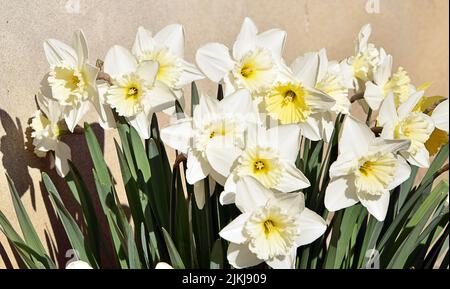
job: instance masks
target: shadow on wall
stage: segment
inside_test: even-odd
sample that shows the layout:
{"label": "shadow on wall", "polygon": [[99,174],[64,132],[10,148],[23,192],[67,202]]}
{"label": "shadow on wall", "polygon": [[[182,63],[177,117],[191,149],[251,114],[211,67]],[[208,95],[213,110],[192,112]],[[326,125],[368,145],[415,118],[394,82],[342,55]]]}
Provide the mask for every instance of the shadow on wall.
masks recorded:
{"label": "shadow on wall", "polygon": [[[6,171],[13,181],[21,198],[29,190],[33,209],[36,211],[36,192],[41,192],[46,211],[41,213],[46,213],[49,217],[51,229],[49,228],[44,229],[45,239],[49,254],[57,263],[60,268],[64,268],[67,261],[66,253],[71,247],[65,233],[64,229],[58,219],[50,201],[47,190],[42,182],[39,183],[40,188],[35,189],[28,168],[35,168],[47,173],[54,183],[59,192],[64,203],[71,214],[81,226],[82,222],[82,216],[79,207],[73,197],[64,179],[58,176],[55,170],[50,168],[50,161],[48,157],[44,158],[37,157],[34,153],[31,138],[31,131],[27,123],[25,131],[18,118],[14,119],[5,111],[0,108],[0,120],[5,133],[0,139],[0,150],[2,153],[2,164]],[[78,169],[90,192],[96,192],[95,185],[92,175],[92,163],[85,138],[84,134],[73,134],[64,137],[63,141],[68,144],[71,149],[72,161]],[[104,130],[97,124],[91,124],[102,150],[104,149]],[[10,256],[8,257],[4,248],[4,244],[0,244],[0,257],[4,260],[7,267],[12,267]],[[96,209],[101,211],[99,199],[95,199],[96,194],[91,194]],[[16,251],[14,256],[20,267],[22,267]],[[103,228],[105,221],[100,218],[100,224]],[[54,232],[54,240],[50,236],[50,231]],[[7,178],[4,176],[0,176],[2,178]]]}

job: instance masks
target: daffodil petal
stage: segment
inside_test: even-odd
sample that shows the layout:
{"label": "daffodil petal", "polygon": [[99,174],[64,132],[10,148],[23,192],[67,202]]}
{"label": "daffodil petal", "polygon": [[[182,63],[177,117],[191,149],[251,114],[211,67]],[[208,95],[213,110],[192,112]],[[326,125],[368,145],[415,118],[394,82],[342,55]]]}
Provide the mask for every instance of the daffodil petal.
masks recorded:
{"label": "daffodil petal", "polygon": [[77,66],[77,57],[76,52],[73,48],[66,44],[58,40],[54,39],[49,39],[44,42],[44,50],[47,60],[50,65],[60,65],[66,63],[73,66]]}
{"label": "daffodil petal", "polygon": [[196,61],[198,66],[203,73],[211,80],[215,82],[220,82],[225,76],[233,67],[234,63],[230,56],[229,51],[227,47],[221,44],[217,43],[209,43],[204,46],[200,47],[197,51],[196,56]]}
{"label": "daffodil petal", "polygon": [[133,55],[125,48],[121,46],[115,45],[108,51],[105,57],[104,64],[104,71],[109,74],[113,78],[117,78],[123,75],[128,74],[135,72],[137,66],[137,62]]}
{"label": "daffodil petal", "polygon": [[283,52],[286,38],[286,32],[282,30],[278,29],[271,29],[269,30],[264,32],[256,36],[256,46],[266,48],[272,51],[274,57],[279,58],[281,57]]}
{"label": "daffodil petal", "polygon": [[397,156],[397,166],[395,175],[395,179],[389,185],[387,189],[391,190],[395,188],[407,180],[410,176],[411,172],[411,168],[404,158],[400,156]]}
{"label": "daffodil petal", "polygon": [[448,133],[449,131],[449,100],[447,99],[439,104],[434,110],[431,117],[435,123],[435,126],[439,129],[444,131]]}
{"label": "daffodil petal", "polygon": [[382,195],[378,196],[371,195],[365,194],[358,194],[358,197],[362,205],[366,207],[370,214],[374,216],[377,220],[381,222],[385,219],[389,205],[390,194],[388,190],[386,190]]}
{"label": "daffodil petal", "polygon": [[244,268],[255,266],[263,262],[264,260],[259,259],[256,255],[249,250],[248,244],[238,244],[230,243],[227,252],[227,259],[230,264],[234,267],[239,269]]}
{"label": "daffodil petal", "polygon": [[145,29],[144,27],[140,26],[138,29],[136,36],[135,41],[132,48],[132,52],[135,56],[140,57],[147,52],[152,51],[155,49],[155,42],[151,36],[151,32]]}
{"label": "daffodil petal", "polygon": [[366,82],[365,86],[366,88],[364,94],[364,98],[367,103],[372,110],[378,110],[383,100],[383,94],[384,96],[383,88],[372,82]]}
{"label": "daffodil petal", "polygon": [[297,252],[296,248],[292,248],[290,254],[283,256],[278,256],[271,259],[265,261],[267,265],[274,269],[295,269],[296,254]]}
{"label": "daffodil petal", "polygon": [[185,57],[184,56],[184,30],[182,25],[178,24],[172,24],[165,27],[157,33],[155,35],[153,39],[158,46],[161,46],[169,49],[170,52],[181,58]]}
{"label": "daffodil petal", "polygon": [[69,170],[69,166],[68,161],[71,157],[71,152],[70,147],[66,144],[62,142],[58,141],[55,150],[55,165],[57,172],[59,176],[64,177],[68,174]]}
{"label": "daffodil petal", "polygon": [[284,171],[281,178],[279,182],[274,188],[282,192],[291,192],[305,188],[310,187],[310,182],[299,169],[295,167],[294,163],[283,162]]}
{"label": "daffodil petal", "polygon": [[316,213],[306,207],[301,213],[298,218],[299,230],[299,236],[296,240],[296,245],[301,246],[309,244],[313,242],[325,233],[327,226],[325,220]]}
{"label": "daffodil petal", "polygon": [[219,232],[220,237],[230,242],[238,244],[242,244],[246,242],[247,241],[247,237],[243,235],[243,230],[244,226],[248,219],[250,215],[250,213],[243,213],[237,217],[226,226]]}
{"label": "daffodil petal", "polygon": [[233,46],[233,55],[234,59],[240,59],[249,51],[254,50],[256,43],[256,35],[258,31],[256,26],[250,18],[246,17],[243,22],[241,29]]}
{"label": "daffodil petal", "polygon": [[271,145],[276,148],[279,153],[280,158],[287,161],[294,162],[297,158],[299,152],[300,146],[300,127],[294,123],[290,125],[281,125],[268,129],[267,134],[268,138],[271,142]]}
{"label": "daffodil petal", "polygon": [[268,189],[266,188],[254,178],[248,176],[244,176],[237,181],[236,192],[236,197],[235,202],[237,207],[243,212],[250,212],[256,209],[256,208],[264,206],[271,197],[273,193]]}
{"label": "daffodil petal", "polygon": [[337,211],[341,209],[349,207],[359,202],[359,200],[356,194],[356,189],[354,185],[354,179],[350,177],[340,177],[338,178],[332,178],[326,189],[324,202],[326,207],[328,211],[332,212]]}
{"label": "daffodil petal", "polygon": [[187,154],[189,147],[191,147],[192,133],[192,120],[187,118],[185,119],[181,119],[170,125],[162,129],[161,130],[161,138],[163,142],[172,148],[177,150],[185,154]]}
{"label": "daffodil petal", "polygon": [[187,163],[186,178],[188,183],[190,184],[194,184],[199,181],[204,179],[209,173],[211,169],[209,165],[205,160],[200,159],[198,155],[192,152],[192,150],[189,150],[187,159]]}

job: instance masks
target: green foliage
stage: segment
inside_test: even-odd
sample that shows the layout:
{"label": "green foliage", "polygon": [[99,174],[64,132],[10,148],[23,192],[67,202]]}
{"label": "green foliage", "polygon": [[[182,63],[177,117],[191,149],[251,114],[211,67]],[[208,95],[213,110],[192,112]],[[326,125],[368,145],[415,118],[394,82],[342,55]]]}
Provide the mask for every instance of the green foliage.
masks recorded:
{"label": "green foliage", "polygon": [[[92,176],[95,182],[95,191],[90,191],[75,165],[70,162],[70,172],[65,179],[70,191],[59,192],[48,175],[43,173],[42,178],[54,209],[64,229],[71,246],[77,253],[79,259],[87,262],[96,269],[112,263],[116,268],[154,268],[159,261],[169,262],[174,268],[230,268],[226,259],[227,242],[219,238],[218,232],[239,213],[233,205],[221,206],[218,201],[218,195],[224,189],[217,184],[210,198],[210,179],[204,180],[205,207],[201,209],[197,208],[193,186],[185,182],[186,162],[180,156],[173,167],[169,162],[166,150],[161,140],[157,118],[153,115],[150,140],[142,141],[136,130],[117,116],[117,125],[120,141],[114,141],[124,187],[117,187],[104,159],[102,150],[90,125],[85,123],[85,136],[93,165]],[[364,268],[378,262],[381,268],[448,268],[448,209],[444,205],[449,186],[447,181],[435,182],[441,168],[448,159],[448,144],[441,148],[424,177],[417,183],[417,168],[413,168],[410,179],[391,192],[391,200],[388,215],[384,222],[380,222],[369,215],[364,207],[356,205],[332,214],[323,207],[324,192],[329,180],[328,170],[331,164],[337,157],[338,136],[344,117],[339,115],[336,120],[335,130],[330,143],[303,140],[297,163],[311,182],[311,186],[304,190],[307,206],[331,222],[326,234],[311,244],[298,248],[297,268]],[[37,234],[11,179],[7,176],[13,204],[20,230],[16,230],[0,211],[0,229],[27,268],[57,268],[56,263],[46,251]],[[65,199],[73,198],[82,216],[75,220],[63,202],[62,193]],[[117,196],[117,191],[124,191],[130,211],[129,218]],[[192,88],[192,105],[197,104],[200,98],[194,82]],[[100,210],[95,210],[94,199],[100,200]],[[367,252],[378,252],[372,261]],[[176,103],[177,112],[183,113],[182,106]],[[103,229],[100,225],[100,219],[107,221]],[[222,97],[221,87],[217,97]],[[105,259],[100,256],[111,256]]]}

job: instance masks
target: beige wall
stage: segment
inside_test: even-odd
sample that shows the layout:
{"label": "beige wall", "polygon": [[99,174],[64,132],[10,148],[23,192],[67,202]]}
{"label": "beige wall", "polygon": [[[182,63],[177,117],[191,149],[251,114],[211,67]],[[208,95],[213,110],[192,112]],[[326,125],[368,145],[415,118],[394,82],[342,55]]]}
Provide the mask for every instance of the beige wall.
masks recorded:
{"label": "beige wall", "polygon": [[[80,13],[69,13],[65,7],[68,2],[78,0],[56,0],[38,1],[0,0],[0,157],[2,161],[0,168],[0,209],[17,226],[4,174],[8,173],[14,180],[41,237],[45,241],[45,234],[62,228],[55,226],[55,221],[47,217],[48,200],[40,185],[40,169],[47,169],[48,161],[39,159],[25,149],[26,140],[24,136],[28,119],[35,109],[33,97],[39,86],[39,82],[48,68],[42,49],[42,41],[50,37],[69,42],[73,31],[82,27],[88,40],[92,61],[103,57],[109,47],[115,44],[131,46],[138,26],[142,25],[151,30],[156,31],[168,24],[178,22],[186,27],[186,58],[191,61],[197,47],[207,42],[216,41],[231,45],[245,16],[251,16],[262,31],[276,26],[288,32],[285,57],[288,61],[305,52],[327,47],[330,58],[340,59],[352,53],[354,37],[363,24],[372,22],[374,32],[372,40],[394,55],[394,63],[407,69],[416,84],[432,80],[433,86],[429,89],[430,95],[448,95],[448,80],[449,76],[448,55],[449,44],[448,33],[448,0],[380,0],[380,14],[368,14],[365,9],[366,0],[286,0],[256,1],[218,0],[214,1],[198,0],[119,1],[93,0],[80,0]],[[89,168],[83,135],[69,137],[73,152],[75,163],[83,169],[84,174],[88,176]],[[112,143],[113,132],[104,133],[98,128],[99,135],[104,141],[107,160],[110,164],[116,164]],[[14,260],[5,259],[5,252],[11,256],[9,247],[3,236],[0,236],[0,268],[16,264]],[[67,248],[65,239],[58,239],[53,246],[63,249]],[[213,93],[214,88],[203,80],[201,87]],[[118,175],[118,167],[112,167],[114,174]],[[87,120],[95,119],[92,113]],[[51,172],[51,176],[56,179],[56,175]],[[57,185],[64,189],[60,181]]]}

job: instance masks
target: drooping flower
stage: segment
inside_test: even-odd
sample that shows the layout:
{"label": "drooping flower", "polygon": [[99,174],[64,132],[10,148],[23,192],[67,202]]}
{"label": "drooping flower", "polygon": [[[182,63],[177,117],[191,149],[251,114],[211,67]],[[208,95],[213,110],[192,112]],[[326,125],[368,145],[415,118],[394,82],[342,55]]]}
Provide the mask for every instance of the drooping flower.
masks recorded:
{"label": "drooping flower", "polygon": [[30,124],[32,131],[31,136],[35,154],[39,157],[45,157],[49,151],[54,153],[54,163],[57,173],[62,177],[66,176],[69,171],[68,161],[71,157],[71,151],[69,146],[60,140],[62,135],[69,133],[67,126],[64,123],[62,113],[62,107],[58,102],[48,98],[39,93],[37,99],[40,110],[36,111],[32,119]]}
{"label": "drooping flower", "polygon": [[86,41],[82,31],[75,31],[73,39],[73,47],[54,39],[49,39],[44,42],[44,49],[46,57],[50,65],[50,72],[47,78],[48,84],[51,88],[51,94],[46,94],[46,97],[50,97],[58,102],[62,108],[62,113],[68,128],[72,132],[75,127],[88,110],[89,106],[89,101],[93,101],[97,96],[96,80],[98,71],[98,68],[88,63],[88,50]]}
{"label": "drooping flower", "polygon": [[393,94],[396,106],[398,106],[407,101],[411,93],[412,89],[411,81],[405,70],[401,67],[392,75],[392,55],[383,55],[380,61],[381,61],[374,74],[373,81],[367,81],[365,85],[366,89],[364,93],[364,98],[371,109],[378,110],[383,101],[389,93]]}
{"label": "drooping flower", "polygon": [[256,125],[248,127],[244,147],[211,145],[207,150],[209,161],[214,170],[227,179],[225,183],[224,190],[220,197],[221,204],[226,204],[233,203],[235,199],[236,189],[236,183],[242,178],[246,176],[251,176],[259,181],[264,187],[282,192],[291,192],[305,188],[310,186],[310,182],[295,165],[295,162],[299,151],[300,135],[300,128],[296,125],[282,125],[267,129],[268,128]]}
{"label": "drooping flower", "polygon": [[[139,27],[133,47],[132,52],[136,57],[139,63],[146,61],[152,61],[157,62],[159,66],[156,79],[169,87],[179,99],[182,97],[182,87],[196,80],[205,78],[194,65],[184,60],[184,30],[182,25],[178,24],[173,24],[165,27],[153,36],[151,32],[142,27]],[[179,102],[183,105],[183,100]]]}
{"label": "drooping flower", "polygon": [[373,80],[375,70],[379,63],[380,59],[380,53],[374,44],[368,42],[372,31],[370,24],[365,24],[361,29],[358,35],[355,45],[355,55],[348,58],[347,60],[348,64],[352,67],[353,76],[354,80],[354,84],[356,91],[362,91],[364,87],[365,82]]}
{"label": "drooping flower", "polygon": [[[308,53],[301,57],[295,60],[290,67],[282,64],[282,71],[277,80],[269,89],[265,97],[265,109],[272,118],[278,121],[282,124],[297,124],[301,129],[303,135],[307,138],[316,141],[322,139],[322,112],[326,112],[331,110],[335,106],[336,100],[324,92],[315,88],[319,73],[319,53]],[[321,80],[324,78],[321,74]],[[322,70],[321,73],[326,74]]]}
{"label": "drooping flower", "polygon": [[276,269],[291,269],[295,268],[296,255],[297,247],[311,243],[321,236],[326,231],[326,223],[320,216],[305,207],[303,193],[275,193],[265,187],[254,178],[247,176],[237,182],[236,205],[242,213],[218,233],[221,237],[230,242],[228,249],[227,258],[230,264],[236,268],[244,268],[254,266],[263,262]]}
{"label": "drooping flower", "polygon": [[[204,204],[204,199],[201,182],[210,174],[218,183],[224,184],[226,178],[216,172],[211,166],[209,159],[209,147],[216,146],[218,150],[223,149],[223,158],[228,154],[234,154],[238,150],[244,148],[244,137],[249,123],[259,122],[258,112],[253,104],[252,98],[247,90],[239,90],[219,101],[206,95],[201,96],[199,105],[195,107],[193,114],[193,118],[184,118],[176,121],[167,127],[161,130],[161,138],[166,144],[182,153],[187,155],[187,165],[186,178],[188,183],[194,185],[195,194],[198,206],[202,208]],[[225,150],[224,147],[235,147],[235,150]]]}
{"label": "drooping flower", "polygon": [[431,117],[421,112],[414,111],[414,108],[422,97],[424,92],[419,91],[412,94],[407,101],[396,108],[394,96],[391,92],[381,106],[378,118],[378,124],[384,128],[380,136],[385,139],[391,140],[395,140],[403,139],[410,140],[410,146],[400,153],[407,159],[410,164],[420,167],[429,167],[429,153],[424,144],[429,138],[435,127],[433,120]]}
{"label": "drooping flower", "polygon": [[410,175],[411,170],[404,158],[398,155],[397,152],[408,148],[410,141],[406,140],[385,140],[375,136],[371,129],[351,116],[347,116],[344,122],[342,134],[339,143],[339,154],[337,160],[330,166],[330,182],[326,189],[325,198],[325,206],[330,211],[336,211],[353,205],[359,202],[368,209],[369,213],[375,217],[378,221],[383,221],[386,215],[388,208],[391,190],[408,179]]}
{"label": "drooping flower", "polygon": [[272,29],[259,34],[257,28],[251,19],[245,18],[238,36],[233,46],[231,56],[228,48],[222,44],[216,43],[208,43],[197,50],[196,57],[197,64],[204,74],[211,80],[215,82],[223,82],[225,85],[225,94],[229,94],[236,89],[248,89],[254,97],[264,92],[270,87],[277,77],[279,65],[282,61],[281,57],[284,45],[286,34],[284,31],[277,29]]}
{"label": "drooping flower", "polygon": [[156,79],[159,67],[159,63],[152,61],[144,61],[138,64],[136,59],[126,48],[119,46],[114,46],[108,52],[105,58],[104,65],[104,70],[112,77],[112,86],[109,87],[105,95],[106,101],[119,115],[125,117],[130,124],[137,130],[142,138],[147,139],[150,137],[150,123],[151,115],[162,110],[174,105],[175,97],[169,87],[160,81]]}

